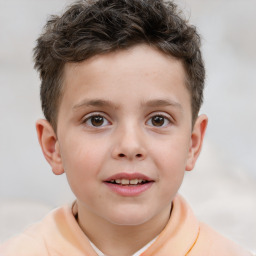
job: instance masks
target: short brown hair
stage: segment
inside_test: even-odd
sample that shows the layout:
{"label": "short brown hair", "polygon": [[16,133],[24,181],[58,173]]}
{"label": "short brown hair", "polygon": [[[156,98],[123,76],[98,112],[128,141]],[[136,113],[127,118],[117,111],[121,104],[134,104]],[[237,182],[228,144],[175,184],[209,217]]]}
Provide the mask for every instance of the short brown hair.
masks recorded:
{"label": "short brown hair", "polygon": [[57,126],[57,116],[62,94],[62,74],[65,63],[70,62],[80,62],[98,54],[106,53],[131,47],[137,44],[145,43],[169,55],[171,55],[181,60],[184,65],[187,77],[187,81],[186,85],[191,95],[192,119],[194,123],[200,109],[203,99],[203,93],[205,74],[205,70],[200,50],[200,37],[195,27],[191,25],[184,19],[174,3],[170,1],[158,0],[84,0],[75,3],[69,7],[62,16],[51,16],[44,28],[43,34],[38,38],[36,47],[34,49],[35,68],[39,71],[41,80],[41,99],[42,109],[46,118],[52,125],[55,130]]}

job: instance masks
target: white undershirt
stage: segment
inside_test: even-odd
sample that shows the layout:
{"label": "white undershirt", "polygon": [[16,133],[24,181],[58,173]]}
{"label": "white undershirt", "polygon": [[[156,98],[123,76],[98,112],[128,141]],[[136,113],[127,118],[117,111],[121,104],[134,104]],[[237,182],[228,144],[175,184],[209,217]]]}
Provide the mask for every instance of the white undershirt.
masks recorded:
{"label": "white undershirt", "polygon": [[[138,251],[132,255],[130,256],[138,256],[145,251],[146,251],[146,250],[150,245],[154,243],[154,242],[157,238],[159,236],[157,236],[142,248]],[[108,256],[106,255],[102,252],[90,241],[90,243],[93,248],[97,254],[99,256]]]}

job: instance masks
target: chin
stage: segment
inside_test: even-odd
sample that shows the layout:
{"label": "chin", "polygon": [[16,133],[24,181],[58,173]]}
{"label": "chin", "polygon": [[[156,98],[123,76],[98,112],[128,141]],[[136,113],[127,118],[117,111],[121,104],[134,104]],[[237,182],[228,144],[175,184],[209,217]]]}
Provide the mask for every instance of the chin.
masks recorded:
{"label": "chin", "polygon": [[138,210],[134,209],[135,210],[127,210],[119,211],[114,213],[112,212],[107,220],[111,223],[115,225],[124,226],[136,226],[141,225],[150,220],[153,216],[150,216],[149,212],[143,212],[142,210]]}
{"label": "chin", "polygon": [[148,221],[144,219],[133,219],[130,217],[131,218],[122,219],[118,218],[120,219],[108,220],[113,224],[119,226],[138,226],[143,224]]}

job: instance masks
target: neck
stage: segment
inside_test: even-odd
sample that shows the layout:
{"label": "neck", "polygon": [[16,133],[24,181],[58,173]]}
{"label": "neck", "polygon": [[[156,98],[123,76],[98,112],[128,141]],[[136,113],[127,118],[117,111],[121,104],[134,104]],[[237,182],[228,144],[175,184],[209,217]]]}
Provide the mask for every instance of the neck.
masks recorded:
{"label": "neck", "polygon": [[95,246],[101,250],[104,254],[114,256],[129,256],[133,254],[157,236],[164,228],[169,220],[170,214],[171,205],[148,221],[139,225],[128,226],[126,225],[117,225],[110,222],[94,214],[87,209],[78,206],[78,223],[81,228],[86,235]]}

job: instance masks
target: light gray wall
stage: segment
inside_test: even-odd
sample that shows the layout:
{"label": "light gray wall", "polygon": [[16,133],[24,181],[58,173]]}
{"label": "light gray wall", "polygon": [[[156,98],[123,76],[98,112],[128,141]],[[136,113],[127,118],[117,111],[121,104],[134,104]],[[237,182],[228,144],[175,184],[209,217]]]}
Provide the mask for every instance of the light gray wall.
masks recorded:
{"label": "light gray wall", "polygon": [[[206,144],[204,148],[197,167],[191,174],[187,174],[182,190],[185,195],[194,206],[195,210],[200,217],[216,226],[222,232],[252,248],[256,243],[255,239],[256,235],[255,231],[246,236],[242,234],[251,229],[256,230],[255,216],[251,213],[256,211],[256,198],[255,194],[256,176],[256,106],[255,102],[256,94],[256,27],[256,0],[229,0],[225,1],[215,0],[183,0],[176,1],[190,18],[191,22],[197,25],[202,36],[203,50],[207,71],[205,102],[201,111],[209,116],[209,125],[206,137]],[[38,202],[52,207],[69,201],[73,198],[64,176],[54,176],[42,155],[37,141],[35,129],[35,120],[42,116],[40,108],[39,95],[39,77],[33,69],[32,56],[32,49],[39,34],[49,14],[59,13],[69,1],[57,0],[14,0],[10,1],[0,0],[0,178],[0,201],[2,205],[1,212],[5,211],[7,202],[12,200]]]}
{"label": "light gray wall", "polygon": [[71,197],[66,185],[65,177],[55,177],[43,157],[37,141],[35,126],[35,121],[42,116],[40,107],[39,92],[39,83],[38,74],[33,70],[32,53],[35,42],[43,27],[49,14],[59,13],[69,1],[57,0],[39,1],[25,0],[21,0],[8,1],[0,0],[0,94],[0,170],[1,174],[0,185],[0,193],[1,197],[20,198],[43,201],[53,205],[56,205]]}

